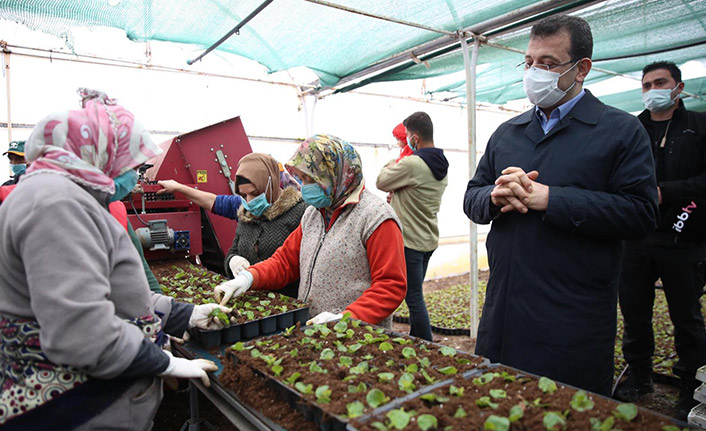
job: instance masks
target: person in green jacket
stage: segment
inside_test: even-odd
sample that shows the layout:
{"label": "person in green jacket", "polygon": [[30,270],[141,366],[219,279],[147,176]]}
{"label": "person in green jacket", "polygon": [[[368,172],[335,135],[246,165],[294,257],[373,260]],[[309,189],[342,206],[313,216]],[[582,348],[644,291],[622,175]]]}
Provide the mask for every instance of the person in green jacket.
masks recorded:
{"label": "person in green jacket", "polygon": [[406,130],[407,143],[413,154],[398,161],[393,159],[384,166],[377,179],[376,185],[379,190],[393,193],[390,203],[402,223],[408,286],[405,300],[410,312],[410,335],[432,341],[430,322],[423,295],[422,286],[430,257],[438,246],[439,237],[437,216],[443,193],[448,183],[447,173],[449,164],[441,149],[435,148],[433,137],[433,124],[429,115],[423,112],[416,112],[405,119],[403,123]]}

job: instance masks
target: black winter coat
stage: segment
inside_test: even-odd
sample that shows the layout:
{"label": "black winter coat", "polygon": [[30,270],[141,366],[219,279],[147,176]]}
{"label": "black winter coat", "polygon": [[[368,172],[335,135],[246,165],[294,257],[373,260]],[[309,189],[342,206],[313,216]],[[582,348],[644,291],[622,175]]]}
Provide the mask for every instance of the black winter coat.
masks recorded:
{"label": "black winter coat", "polygon": [[[229,267],[228,262],[232,256],[237,255],[244,257],[252,265],[267,259],[282,245],[287,238],[299,225],[307,205],[302,199],[300,193],[292,188],[285,188],[277,200],[263,214],[259,219],[255,217],[241,206],[238,212],[238,224],[235,237],[231,248],[225,258],[225,271],[230,278],[234,277]],[[296,298],[298,294],[298,280],[277,291]]]}
{"label": "black winter coat", "polygon": [[679,107],[675,110],[670,123],[664,148],[661,152],[657,149],[662,138],[655,135],[649,111],[645,110],[638,117],[652,139],[652,149],[655,161],[664,163],[664,172],[657,172],[657,181],[661,190],[663,203],[659,208],[661,216],[658,231],[662,233],[667,233],[672,235],[650,235],[654,241],[663,239],[674,243],[674,233],[671,228],[674,221],[670,216],[677,213],[683,204],[683,198],[695,198],[706,199],[706,113],[687,111],[684,107],[683,102],[679,100]]}
{"label": "black winter coat", "polygon": [[[657,210],[656,182],[647,133],[635,117],[602,103],[588,92],[546,136],[533,109],[501,125],[492,136],[465,195],[464,212],[476,223],[486,224],[493,221],[486,243],[489,257],[490,273],[476,347],[477,353],[499,362],[604,394],[609,393],[612,380],[618,285],[623,239],[642,237],[655,226]],[[539,174],[537,181],[550,187],[548,209],[544,212],[499,214],[491,208],[490,194],[501,171],[511,165],[528,171],[537,170]]]}

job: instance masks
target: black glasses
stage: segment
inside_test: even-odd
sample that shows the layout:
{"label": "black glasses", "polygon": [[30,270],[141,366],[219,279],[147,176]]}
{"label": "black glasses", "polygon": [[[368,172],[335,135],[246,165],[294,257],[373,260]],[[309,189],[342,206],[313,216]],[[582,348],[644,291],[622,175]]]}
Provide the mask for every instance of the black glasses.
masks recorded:
{"label": "black glasses", "polygon": [[571,60],[564,63],[554,65],[538,64],[528,64],[525,60],[517,65],[516,68],[519,71],[524,71],[529,69],[533,67],[539,69],[545,70],[546,71],[550,71],[556,68],[567,65],[579,60]]}

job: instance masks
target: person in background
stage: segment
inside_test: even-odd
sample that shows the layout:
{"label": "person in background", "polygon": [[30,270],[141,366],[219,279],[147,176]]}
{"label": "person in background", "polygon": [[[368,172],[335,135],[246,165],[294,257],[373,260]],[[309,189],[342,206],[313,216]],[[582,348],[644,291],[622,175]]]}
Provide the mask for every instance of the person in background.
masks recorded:
{"label": "person in background", "polygon": [[399,157],[395,160],[398,162],[405,157],[413,154],[414,150],[408,145],[407,138],[407,134],[406,129],[404,123],[400,123],[393,129],[392,134],[396,138],[398,147],[400,148]]}
{"label": "person in background", "polygon": [[391,205],[400,219],[403,227],[404,249],[408,286],[405,300],[410,311],[410,335],[432,341],[431,327],[423,293],[423,284],[430,257],[438,246],[439,234],[437,217],[443,193],[448,183],[447,173],[449,164],[441,149],[435,148],[433,137],[433,124],[429,115],[423,112],[416,112],[404,120],[406,131],[405,139],[407,147],[414,151],[412,155],[388,162],[379,173],[376,184],[377,188],[392,193]]}
{"label": "person in background", "polygon": [[[259,153],[251,153],[240,159],[236,173],[236,182],[237,192],[243,201],[237,216],[239,221],[233,243],[225,258],[225,266],[227,275],[232,278],[242,270],[271,256],[298,226],[307,206],[302,199],[300,194],[294,187],[280,188],[280,178],[277,160],[268,155]],[[294,280],[278,292],[293,297],[298,297],[298,281]]]}
{"label": "person in background", "polygon": [[32,164],[21,181],[0,207],[0,401],[0,426],[5,430],[50,429],[100,430],[149,430],[162,395],[161,376],[199,378],[208,386],[207,372],[218,369],[211,361],[175,358],[159,346],[166,338],[164,334],[180,336],[190,327],[213,329],[223,326],[208,315],[216,308],[228,313],[228,308],[213,304],[193,306],[151,293],[139,257],[124,228],[107,210],[110,200],[120,200],[137,182],[135,168],[161,152],[153,143],[148,132],[131,113],[101,92],[81,89],[82,109],[52,114],[38,122],[27,142],[26,158]]}
{"label": "person in background", "polygon": [[[180,192],[200,207],[215,214],[235,220],[238,220],[238,211],[242,204],[242,197],[237,194],[233,195],[217,195],[209,192],[203,191],[184,185],[173,180],[161,180],[157,183],[164,188],[156,193],[158,194]],[[300,184],[278,163],[280,183],[282,189],[293,188],[299,191],[301,188]]]}
{"label": "person in background", "polygon": [[8,150],[3,155],[3,156],[7,155],[13,175],[10,179],[4,182],[1,186],[7,186],[17,184],[20,178],[25,172],[27,167],[27,163],[25,159],[24,146],[25,148],[25,141],[13,141],[9,143]]}
{"label": "person in background", "polygon": [[[688,235],[686,230],[675,229],[675,222],[695,223],[696,213],[706,211],[701,207],[706,198],[706,114],[686,110],[680,96],[684,88],[679,68],[672,62],[657,62],[644,67],[642,79],[642,98],[646,108],[638,117],[650,137],[651,155],[655,159],[658,197],[661,219],[657,230],[641,240],[626,242],[620,281],[619,301],[624,320],[623,354],[629,366],[627,379],[616,386],[614,397],[624,401],[634,402],[640,395],[653,391],[652,376],[652,356],[654,352],[654,336],[652,326],[652,316],[655,294],[654,284],[661,278],[674,329],[675,345],[679,359],[673,372],[680,377],[683,383],[677,408],[679,417],[685,421],[690,409],[698,403],[693,398],[693,391],[698,385],[695,375],[697,369],[706,363],[706,331],[699,298],[703,293],[706,268],[706,234]],[[692,201],[700,203],[694,208],[688,207]]]}
{"label": "person in background", "polygon": [[533,108],[501,125],[493,134],[465,193],[464,211],[474,223],[492,224],[487,240],[490,274],[477,338],[476,353],[498,362],[608,396],[612,387],[617,316],[617,298],[623,240],[643,237],[654,227],[657,217],[657,187],[647,133],[634,116],[605,105],[582,87],[592,65],[592,33],[587,21],[575,16],[555,15],[543,19],[532,27],[523,65],[525,91]]}
{"label": "person in background", "polygon": [[301,144],[286,166],[290,173],[303,181],[302,197],[310,206],[306,210],[300,224],[273,256],[240,272],[235,278],[215,288],[216,296],[224,295],[221,304],[225,304],[233,296],[241,295],[249,289],[262,290],[278,289],[300,277],[299,300],[309,303],[313,319],[309,322],[317,324],[339,319],[343,313],[349,313],[353,317],[375,325],[391,326],[391,314],[404,299],[406,288],[406,276],[401,226],[391,207],[364,187],[360,157],[351,144],[331,135],[315,135]]}

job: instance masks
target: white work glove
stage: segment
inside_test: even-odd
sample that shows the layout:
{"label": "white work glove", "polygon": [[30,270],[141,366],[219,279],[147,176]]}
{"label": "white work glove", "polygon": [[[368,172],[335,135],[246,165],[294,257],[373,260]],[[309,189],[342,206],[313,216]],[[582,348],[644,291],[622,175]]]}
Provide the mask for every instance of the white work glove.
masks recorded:
{"label": "white work glove", "polygon": [[169,356],[169,364],[166,370],[158,375],[163,376],[170,376],[180,378],[200,378],[202,382],[206,387],[210,387],[210,381],[207,372],[217,371],[218,368],[214,362],[204,359],[198,359],[190,360],[183,358],[177,358],[172,355],[171,352],[165,351],[163,352]]}
{"label": "white work glove", "polygon": [[243,257],[238,255],[233,255],[230,259],[228,263],[230,270],[233,275],[239,274],[242,270],[247,269],[250,265],[247,259]]}
{"label": "white work glove", "polygon": [[306,326],[311,325],[322,324],[334,321],[340,320],[343,316],[343,314],[339,313],[336,314],[328,312],[322,312],[306,322]]}
{"label": "white work glove", "polygon": [[215,317],[211,316],[211,312],[215,309],[220,309],[223,313],[227,314],[231,312],[231,308],[216,304],[211,303],[207,304],[195,305],[188,323],[188,327],[191,328],[196,327],[196,328],[209,330],[222,329],[225,325],[221,320]]}
{"label": "white work glove", "polygon": [[243,270],[232,280],[230,280],[216,287],[214,293],[217,301],[223,294],[223,298],[219,301],[221,305],[225,305],[233,296],[239,296],[245,293],[252,286],[253,280],[252,274],[248,270]]}

